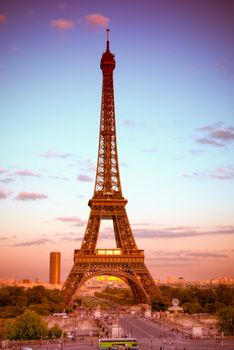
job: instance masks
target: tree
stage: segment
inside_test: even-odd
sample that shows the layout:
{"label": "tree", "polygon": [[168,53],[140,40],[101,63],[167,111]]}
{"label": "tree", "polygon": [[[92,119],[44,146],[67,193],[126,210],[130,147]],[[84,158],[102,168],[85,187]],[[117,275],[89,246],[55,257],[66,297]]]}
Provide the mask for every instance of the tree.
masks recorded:
{"label": "tree", "polygon": [[61,337],[63,333],[62,329],[57,325],[56,324],[50,328],[48,334],[49,338],[61,338]]}
{"label": "tree", "polygon": [[170,303],[169,299],[167,295],[160,295],[159,297],[152,300],[152,310],[155,311],[165,311],[169,309]]}
{"label": "tree", "polygon": [[0,339],[10,339],[10,340],[14,339],[14,332],[15,320],[9,319],[2,323],[0,330]]}
{"label": "tree", "polygon": [[39,285],[32,288],[30,288],[27,290],[28,304],[28,305],[33,304],[39,304],[45,302],[47,302],[47,299],[46,290],[44,286]]}
{"label": "tree", "polygon": [[48,335],[48,329],[47,325],[40,316],[35,313],[34,311],[26,310],[24,313],[16,318],[14,323],[12,323],[12,332],[8,333],[10,339],[18,339],[27,340],[40,339]]}
{"label": "tree", "polygon": [[226,307],[219,311],[218,315],[219,319],[219,322],[220,330],[224,332],[224,334],[229,335],[234,335],[234,306],[226,306]]}

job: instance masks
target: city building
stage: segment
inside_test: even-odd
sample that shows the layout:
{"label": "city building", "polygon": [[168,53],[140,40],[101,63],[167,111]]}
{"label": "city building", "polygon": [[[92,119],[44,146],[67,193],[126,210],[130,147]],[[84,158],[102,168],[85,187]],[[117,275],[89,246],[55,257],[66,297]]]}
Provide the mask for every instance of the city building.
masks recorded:
{"label": "city building", "polygon": [[61,253],[59,252],[50,252],[50,259],[49,276],[49,283],[52,284],[60,284],[60,275],[61,257]]}

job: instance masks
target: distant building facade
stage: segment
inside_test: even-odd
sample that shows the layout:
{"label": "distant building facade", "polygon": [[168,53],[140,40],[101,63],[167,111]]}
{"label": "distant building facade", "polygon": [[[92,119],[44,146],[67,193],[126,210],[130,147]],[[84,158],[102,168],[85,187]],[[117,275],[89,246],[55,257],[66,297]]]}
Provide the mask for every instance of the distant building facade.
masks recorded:
{"label": "distant building facade", "polygon": [[60,284],[60,276],[61,258],[61,253],[59,252],[50,252],[50,260],[49,277],[49,283],[52,284]]}

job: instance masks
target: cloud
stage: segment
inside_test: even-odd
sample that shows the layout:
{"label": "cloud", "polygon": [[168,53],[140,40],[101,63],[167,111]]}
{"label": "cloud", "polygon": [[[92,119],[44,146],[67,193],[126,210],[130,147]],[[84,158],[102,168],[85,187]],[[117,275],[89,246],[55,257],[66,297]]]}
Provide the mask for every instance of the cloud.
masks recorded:
{"label": "cloud", "polygon": [[148,251],[148,255],[146,257],[147,260],[152,263],[158,265],[169,265],[177,263],[185,263],[183,262],[191,263],[198,260],[202,261],[204,259],[213,259],[211,258],[220,259],[229,258],[229,256],[226,251],[217,251],[197,250],[199,251],[185,250],[172,251],[166,250],[154,250],[156,251],[150,250],[152,251]]}
{"label": "cloud", "polygon": [[42,157],[47,158],[67,158],[71,156],[69,153],[61,153],[53,150],[49,150],[46,152],[41,154]]}
{"label": "cloud", "polygon": [[67,181],[70,179],[66,177],[64,177],[53,175],[52,175],[47,177],[50,179],[60,180]]}
{"label": "cloud", "polygon": [[210,145],[216,147],[224,147],[229,143],[234,141],[234,128],[232,127],[224,127],[223,122],[219,122],[214,125],[208,125],[197,128],[196,131],[203,134],[202,137],[196,137],[195,141],[201,144],[205,144]]}
{"label": "cloud", "polygon": [[220,61],[216,63],[216,67],[219,71],[223,73],[222,78],[225,80],[229,80],[233,78],[234,76],[234,69],[232,65],[232,61],[230,60],[220,60]]}
{"label": "cloud", "polygon": [[85,20],[90,24],[96,27],[107,27],[109,23],[110,19],[101,14],[90,14],[85,16]]}
{"label": "cloud", "polygon": [[150,127],[146,125],[145,122],[133,120],[128,119],[124,119],[126,120],[123,120],[123,124],[128,127],[132,128],[139,127],[143,127],[148,128]]}
{"label": "cloud", "polygon": [[73,20],[63,19],[55,19],[51,21],[52,28],[53,27],[57,29],[62,31],[66,31],[71,29],[75,27],[75,22]]}
{"label": "cloud", "polygon": [[148,149],[143,149],[142,152],[147,153],[156,153],[157,151],[157,149],[155,148],[152,148]]}
{"label": "cloud", "polygon": [[131,127],[135,127],[137,125],[136,121],[131,120],[127,119],[126,118],[123,122],[124,125]]}
{"label": "cloud", "polygon": [[221,70],[224,68],[225,68],[227,62],[225,60],[221,60],[223,61],[220,61],[216,63],[216,67]]}
{"label": "cloud", "polygon": [[83,226],[84,224],[84,222],[79,218],[74,216],[72,217],[59,217],[55,218],[55,220],[67,223],[76,223],[76,226]]}
{"label": "cloud", "polygon": [[193,150],[189,150],[189,153],[194,156],[198,156],[203,154],[207,152],[206,150],[201,150],[191,149]]}
{"label": "cloud", "polygon": [[11,178],[3,178],[5,179],[1,179],[0,182],[1,183],[7,184],[12,182],[15,181]]}
{"label": "cloud", "polygon": [[20,192],[15,198],[16,200],[25,201],[34,201],[48,198],[48,196],[43,194],[32,192],[33,193],[27,192]]}
{"label": "cloud", "polygon": [[8,19],[7,15],[3,14],[0,14],[0,24],[2,24],[6,23]]}
{"label": "cloud", "polygon": [[4,190],[1,190],[0,188],[0,201],[2,199],[6,199],[9,195],[9,193]]}
{"label": "cloud", "polygon": [[225,129],[223,129],[212,131],[210,134],[211,137],[220,140],[225,141],[234,140],[234,129],[230,127],[231,128]]}
{"label": "cloud", "polygon": [[96,167],[90,159],[86,159],[88,160],[80,161],[79,164],[80,170],[83,172],[94,172],[96,171]]}
{"label": "cloud", "polygon": [[78,234],[73,232],[68,232],[70,233],[57,233],[56,236],[58,236],[61,241],[79,241],[79,242],[83,240],[83,234],[82,236],[78,236]]}
{"label": "cloud", "polygon": [[37,173],[32,172],[34,171],[28,170],[18,170],[14,173],[15,175],[24,176],[37,177],[41,177],[41,175]]}
{"label": "cloud", "polygon": [[203,137],[205,138],[200,138],[196,139],[196,142],[203,144],[211,145],[213,146],[220,147],[224,147],[224,145],[207,137],[208,138]]}
{"label": "cloud", "polygon": [[192,237],[203,236],[226,235],[234,235],[234,226],[220,227],[208,230],[204,230],[201,228],[182,226],[177,226],[179,227],[167,228],[158,228],[160,229],[154,228],[150,229],[146,228],[138,229],[134,229],[134,236],[138,238],[144,238],[148,239],[155,238],[164,238],[162,239],[171,238],[177,238]]}
{"label": "cloud", "polygon": [[200,180],[212,179],[223,180],[230,180],[234,179],[234,167],[230,166],[226,166],[228,167],[220,167],[212,171],[208,171],[194,172],[191,174],[182,174],[183,177],[192,178],[196,178]]}
{"label": "cloud", "polygon": [[0,176],[2,174],[6,174],[7,172],[8,171],[2,168],[0,168]]}
{"label": "cloud", "polygon": [[37,239],[29,241],[16,243],[11,245],[12,246],[18,247],[27,246],[36,246],[43,245],[47,243],[51,243],[54,242],[50,239],[44,238],[39,238],[41,239]]}
{"label": "cloud", "polygon": [[214,174],[210,174],[210,177],[216,179],[225,180],[234,179],[234,167],[229,167],[223,168],[225,167],[219,167],[221,168],[217,168],[213,173]]}
{"label": "cloud", "polygon": [[91,182],[94,180],[89,176],[80,174],[79,176],[78,174],[77,180],[83,182]]}

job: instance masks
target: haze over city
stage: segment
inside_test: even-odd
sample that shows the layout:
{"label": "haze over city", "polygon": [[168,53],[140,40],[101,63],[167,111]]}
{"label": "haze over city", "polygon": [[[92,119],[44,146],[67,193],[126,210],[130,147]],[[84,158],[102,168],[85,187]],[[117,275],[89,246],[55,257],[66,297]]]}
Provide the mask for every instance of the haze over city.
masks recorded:
{"label": "haze over city", "polygon": [[[146,264],[154,278],[164,279],[169,275],[182,276],[189,280],[233,276],[234,256],[233,241],[234,221],[234,125],[233,121],[234,101],[234,64],[233,23],[234,5],[232,1],[201,0],[197,1],[129,0],[113,2],[105,0],[51,1],[1,0],[0,5],[0,64],[1,136],[0,159],[0,277],[26,278],[48,280],[49,251],[62,251],[62,281],[66,278],[72,266],[73,250],[80,248],[89,214],[88,200],[93,196],[98,144],[102,80],[100,60],[106,45],[106,28],[110,28],[110,49],[115,54],[116,66],[114,73],[115,103],[121,183],[124,197],[129,200],[126,208],[138,247],[145,250]],[[115,247],[113,228],[109,225],[102,225],[98,247]]]}

